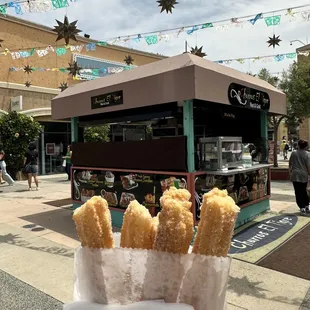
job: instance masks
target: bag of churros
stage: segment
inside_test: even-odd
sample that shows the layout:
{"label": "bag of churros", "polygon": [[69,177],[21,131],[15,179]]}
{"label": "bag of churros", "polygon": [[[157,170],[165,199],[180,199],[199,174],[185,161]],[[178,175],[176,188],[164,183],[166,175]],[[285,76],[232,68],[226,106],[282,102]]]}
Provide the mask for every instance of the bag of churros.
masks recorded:
{"label": "bag of churros", "polygon": [[195,310],[222,310],[226,308],[226,292],[231,260],[227,255],[229,250],[236,219],[240,209],[226,191],[222,191],[216,188],[204,195],[201,207],[200,220],[195,238],[193,229],[194,225],[190,199],[192,195],[186,190],[172,187],[165,191],[160,201],[162,207],[160,213],[153,219],[148,210],[136,201],[132,201],[126,209],[120,236],[112,233],[111,215],[106,200],[100,197],[93,197],[75,211],[73,216],[81,243],[75,254],[75,277],[74,300],[107,305],[128,305],[142,301],[163,300],[167,303],[175,303],[191,305]]}

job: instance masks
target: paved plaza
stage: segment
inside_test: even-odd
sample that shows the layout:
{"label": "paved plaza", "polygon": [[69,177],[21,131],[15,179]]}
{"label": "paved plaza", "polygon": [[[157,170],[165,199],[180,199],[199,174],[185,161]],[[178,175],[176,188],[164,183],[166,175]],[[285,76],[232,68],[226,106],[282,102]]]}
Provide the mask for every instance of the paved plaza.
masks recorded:
{"label": "paved plaza", "polygon": [[[0,310],[39,310],[62,309],[62,304],[73,301],[73,268],[74,250],[79,245],[72,217],[72,211],[70,207],[70,183],[66,181],[66,175],[40,177],[40,191],[27,191],[27,185],[25,181],[17,182],[15,186],[0,186]],[[278,309],[285,310],[310,309],[310,281],[248,263],[237,259],[233,259],[231,273],[228,288],[228,310],[246,309],[251,310],[273,310]],[[277,214],[294,213],[298,211],[294,201],[294,195],[291,184],[287,182],[272,182],[272,212]]]}

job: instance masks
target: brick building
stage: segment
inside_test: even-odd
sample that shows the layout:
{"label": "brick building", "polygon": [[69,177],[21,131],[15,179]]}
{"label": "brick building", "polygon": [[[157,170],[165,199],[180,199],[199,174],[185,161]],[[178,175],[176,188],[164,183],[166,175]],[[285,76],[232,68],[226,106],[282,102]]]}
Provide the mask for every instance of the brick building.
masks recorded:
{"label": "brick building", "polygon": [[[87,79],[102,77],[128,68],[124,61],[126,56],[131,55],[134,60],[133,65],[138,66],[162,59],[164,56],[126,48],[114,45],[98,44],[98,41],[78,36],[78,42],[70,41],[71,46],[65,47],[64,39],[55,43],[57,35],[48,27],[13,17],[0,15],[0,40],[3,40],[0,49],[0,115],[15,110],[33,117],[43,125],[44,130],[37,142],[40,153],[40,173],[52,173],[61,170],[61,155],[71,140],[71,134],[70,123],[51,121],[51,99],[60,92],[59,86],[66,82],[69,86]],[[74,59],[81,67],[89,70],[77,76],[78,80],[71,78],[65,70]],[[56,155],[46,155],[46,143],[55,144]],[[23,70],[24,66],[36,67],[35,71],[28,74]],[[98,67],[107,69],[103,71],[93,72]],[[27,81],[31,83],[30,87],[24,86]]]}

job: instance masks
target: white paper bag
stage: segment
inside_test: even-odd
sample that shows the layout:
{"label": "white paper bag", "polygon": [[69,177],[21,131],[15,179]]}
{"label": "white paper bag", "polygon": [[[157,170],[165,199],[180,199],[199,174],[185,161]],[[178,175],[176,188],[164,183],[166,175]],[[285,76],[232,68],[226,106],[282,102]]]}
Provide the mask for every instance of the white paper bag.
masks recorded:
{"label": "white paper bag", "polygon": [[168,304],[163,302],[153,301],[145,301],[127,305],[103,305],[86,302],[76,302],[65,305],[64,306],[63,310],[195,310],[192,306],[181,304]]}
{"label": "white paper bag", "polygon": [[62,165],[64,167],[66,167],[66,159],[64,159]]}
{"label": "white paper bag", "polygon": [[145,300],[157,300],[162,299],[169,303],[183,303],[193,306],[195,310],[225,310],[227,284],[231,262],[230,258],[209,257],[195,254],[180,255],[147,250],[124,249],[120,248],[101,250],[78,247],[75,254],[75,271],[74,300],[110,305],[126,305]]}

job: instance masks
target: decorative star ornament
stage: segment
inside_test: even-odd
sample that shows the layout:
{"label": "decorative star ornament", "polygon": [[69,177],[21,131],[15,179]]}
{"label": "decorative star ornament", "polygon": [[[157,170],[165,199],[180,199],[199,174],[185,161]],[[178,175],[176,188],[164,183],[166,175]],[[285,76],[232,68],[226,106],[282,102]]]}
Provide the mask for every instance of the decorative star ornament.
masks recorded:
{"label": "decorative star ornament", "polygon": [[202,45],[199,49],[196,45],[195,48],[191,48],[191,49],[190,53],[192,54],[203,58],[204,57],[208,55],[202,51],[203,47]]}
{"label": "decorative star ornament", "polygon": [[277,36],[273,35],[273,37],[269,37],[269,40],[266,42],[270,45],[267,47],[271,47],[272,46],[274,48],[277,46],[275,45],[279,46],[279,44],[282,40],[281,41],[280,36]]}
{"label": "decorative star ornament", "polygon": [[124,61],[128,66],[133,64],[134,60],[131,55],[128,55],[127,57],[126,55]]}
{"label": "decorative star ornament", "polygon": [[177,4],[179,3],[175,0],[160,0],[156,2],[160,4],[157,6],[161,7],[161,12],[160,12],[161,14],[164,10],[165,11],[168,13],[172,13],[172,9],[174,9],[176,4]]}
{"label": "decorative star ornament", "polygon": [[61,86],[60,84],[59,88],[61,91],[62,92],[66,89],[68,88],[68,84],[66,83],[61,83]]}
{"label": "decorative star ornament", "polygon": [[33,69],[30,65],[26,65],[25,67],[24,65],[24,72],[28,74],[32,73]]}
{"label": "decorative star ornament", "polygon": [[26,81],[25,83],[25,87],[29,88],[31,86],[31,82],[30,81]]}
{"label": "decorative star ornament", "polygon": [[69,63],[69,67],[67,69],[69,72],[69,76],[70,74],[74,77],[77,77],[75,76],[80,74],[80,70],[83,68],[79,67],[78,63],[75,60],[73,63]]}
{"label": "decorative star ornament", "polygon": [[77,29],[76,25],[77,23],[77,21],[75,21],[71,23],[69,23],[68,18],[67,16],[64,17],[64,21],[63,23],[57,20],[55,21],[59,24],[58,25],[53,27],[56,28],[52,30],[58,34],[56,41],[56,42],[62,39],[64,39],[67,46],[69,43],[70,39],[77,41],[76,36],[77,34],[81,32],[81,30]]}

